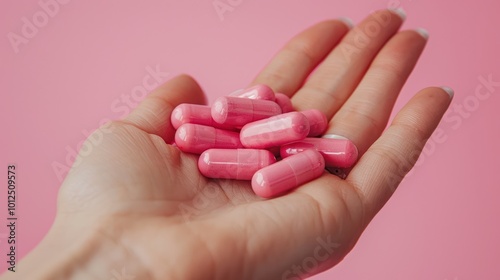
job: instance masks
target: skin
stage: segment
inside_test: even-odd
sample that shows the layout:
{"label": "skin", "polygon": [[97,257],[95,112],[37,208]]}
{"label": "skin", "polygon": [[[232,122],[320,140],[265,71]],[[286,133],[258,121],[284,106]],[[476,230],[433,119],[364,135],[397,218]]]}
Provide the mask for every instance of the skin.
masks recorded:
{"label": "skin", "polygon": [[[321,177],[277,198],[265,200],[253,195],[249,182],[226,180],[210,180],[202,176],[197,169],[197,156],[183,153],[167,143],[171,143],[175,132],[169,121],[171,110],[180,103],[204,104],[206,100],[202,90],[192,77],[184,75],[176,77],[154,91],[124,120],[112,122],[96,131],[94,137],[102,136],[101,141],[95,145],[86,140],[92,151],[84,156],[80,155],[60,189],[57,214],[53,226],[45,238],[19,265],[16,273],[5,272],[2,279],[299,279],[328,269],[340,262],[353,247],[364,229],[391,196],[405,175],[413,166],[425,143],[436,127],[451,101],[450,95],[439,87],[426,88],[415,95],[397,114],[390,126],[386,127],[392,108],[402,87],[415,65],[426,43],[424,36],[414,31],[398,31],[403,21],[394,11],[382,10],[370,15],[351,31],[343,21],[331,20],[318,23],[293,38],[260,73],[252,84],[265,84],[291,97],[296,110],[316,108],[325,113],[331,122],[328,132],[350,138],[359,148],[360,158],[345,180],[325,172]],[[378,33],[359,39],[380,16],[389,19],[380,26]],[[334,250],[316,249],[325,242],[333,245]]]}

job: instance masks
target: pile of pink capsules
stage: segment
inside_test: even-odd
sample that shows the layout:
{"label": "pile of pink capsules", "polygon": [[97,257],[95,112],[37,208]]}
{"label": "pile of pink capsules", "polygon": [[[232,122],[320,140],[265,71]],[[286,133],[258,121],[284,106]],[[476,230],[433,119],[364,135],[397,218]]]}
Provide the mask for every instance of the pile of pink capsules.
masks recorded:
{"label": "pile of pink capsules", "polygon": [[295,112],[289,97],[280,93],[275,93],[268,86],[258,85],[217,99],[212,106],[189,104],[181,104],[172,111],[171,122],[176,130],[175,144],[181,151],[200,155],[198,165],[200,171],[205,177],[244,180],[251,180],[252,188],[257,195],[266,198],[275,197],[314,179],[322,175],[325,168],[347,168],[353,165],[357,159],[358,151],[354,144],[347,139],[331,138],[319,138],[327,129],[328,121],[325,115],[316,109]]}

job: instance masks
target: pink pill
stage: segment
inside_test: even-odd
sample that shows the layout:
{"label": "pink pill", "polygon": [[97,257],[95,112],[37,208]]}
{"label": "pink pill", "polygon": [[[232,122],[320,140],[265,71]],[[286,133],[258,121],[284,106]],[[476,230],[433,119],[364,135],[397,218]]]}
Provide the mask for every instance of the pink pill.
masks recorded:
{"label": "pink pill", "polygon": [[286,113],[291,112],[296,110],[294,109],[290,98],[286,95],[282,93],[276,93],[275,96],[275,102],[281,107],[282,111],[282,113]]}
{"label": "pink pill", "polygon": [[305,115],[309,121],[310,127],[310,131],[308,135],[309,136],[318,136],[323,134],[327,128],[328,124],[328,121],[326,117],[323,113],[318,110],[314,109],[310,109],[312,110],[307,110],[299,112]]}
{"label": "pink pill", "polygon": [[259,196],[266,198],[274,197],[299,186],[321,176],[324,171],[325,163],[323,157],[316,150],[306,150],[304,152],[291,156],[276,163],[266,167],[256,172],[252,178],[252,190]]}
{"label": "pink pill", "polygon": [[282,159],[293,155],[298,154],[306,150],[312,149],[318,151],[324,157],[326,167],[332,167],[347,168],[352,166],[356,162],[358,155],[358,151],[355,145],[349,139],[314,138],[306,138],[306,139],[281,146],[280,152]]}
{"label": "pink pill", "polygon": [[211,110],[212,117],[217,123],[239,127],[251,122],[263,119],[276,115],[281,114],[281,109],[278,104],[272,101],[233,97],[219,97],[214,103]]}
{"label": "pink pill", "polygon": [[243,145],[248,148],[268,148],[303,139],[309,134],[309,123],[307,118],[302,114],[298,112],[290,112],[247,124],[240,130],[240,139]]}
{"label": "pink pill", "polygon": [[251,180],[252,176],[259,170],[276,162],[276,160],[273,154],[266,150],[248,149],[209,149],[202,153],[198,162],[198,166],[201,173],[205,176],[211,178],[219,178],[243,180]]}
{"label": "pink pill", "polygon": [[200,154],[207,149],[216,148],[224,148],[231,149],[243,147],[239,139],[239,133],[235,132],[218,129],[208,126],[187,123],[180,126],[175,133],[175,143],[180,150],[191,153]]}
{"label": "pink pill", "polygon": [[275,95],[272,89],[269,87],[265,85],[258,85],[251,87],[242,91],[237,91],[230,94],[228,96],[236,97],[253,99],[266,100],[275,101]]}
{"label": "pink pill", "polygon": [[211,116],[211,108],[205,105],[191,104],[184,103],[179,105],[172,111],[171,118],[171,122],[174,128],[176,129],[185,123],[190,123],[203,125],[210,126],[217,128],[225,129],[230,130],[234,130],[234,126],[230,126],[219,124],[214,121]]}

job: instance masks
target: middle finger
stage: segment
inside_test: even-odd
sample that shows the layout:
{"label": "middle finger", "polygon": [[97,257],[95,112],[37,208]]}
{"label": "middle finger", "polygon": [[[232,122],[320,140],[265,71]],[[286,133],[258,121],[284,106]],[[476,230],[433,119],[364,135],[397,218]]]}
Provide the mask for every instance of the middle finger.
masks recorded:
{"label": "middle finger", "polygon": [[403,22],[405,17],[402,10],[382,10],[372,14],[356,27],[347,34],[342,41],[328,56],[306,82],[302,88],[293,96],[292,101],[296,110],[317,109],[323,112],[329,120],[333,116],[349,97],[359,83],[374,57],[390,38],[396,33]]}

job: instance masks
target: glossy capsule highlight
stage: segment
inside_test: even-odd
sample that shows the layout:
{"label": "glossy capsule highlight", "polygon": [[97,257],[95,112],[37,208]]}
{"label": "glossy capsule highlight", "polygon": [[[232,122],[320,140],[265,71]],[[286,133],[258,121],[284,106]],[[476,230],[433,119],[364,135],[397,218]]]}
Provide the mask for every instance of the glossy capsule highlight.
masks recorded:
{"label": "glossy capsule highlight", "polygon": [[198,163],[198,168],[203,175],[210,178],[218,178],[242,180],[251,180],[252,176],[259,170],[276,162],[276,159],[272,153],[266,150],[252,149],[210,149],[203,152],[199,158]]}
{"label": "glossy capsule highlight", "polygon": [[248,148],[268,148],[303,139],[309,134],[309,123],[307,118],[302,113],[296,112],[290,112],[247,124],[240,130],[240,140],[243,145]]}
{"label": "glossy capsule highlight", "polygon": [[234,130],[234,126],[223,125],[216,122],[212,119],[211,114],[211,107],[205,105],[191,104],[186,103],[178,105],[173,109],[171,116],[171,121],[173,128],[178,129],[182,124],[189,123],[198,124],[207,126],[211,126],[217,128],[229,130]]}
{"label": "glossy capsule highlight", "polygon": [[326,166],[329,167],[350,168],[355,163],[358,157],[358,152],[357,148],[352,141],[345,139],[317,138],[308,138],[283,145],[280,149],[280,154],[283,159],[293,155],[300,153],[307,150],[316,150],[324,157]]}
{"label": "glossy capsule highlight", "polygon": [[211,109],[211,115],[216,123],[238,127],[246,125],[248,123],[274,116],[282,113],[281,109],[278,104],[273,101],[234,97],[229,97],[227,96],[218,98],[214,103]]}
{"label": "glossy capsule highlight", "polygon": [[230,94],[227,96],[253,99],[264,100],[275,101],[275,95],[273,91],[269,86],[260,84],[262,85],[256,85],[247,89],[241,90],[243,91],[237,91]]}
{"label": "glossy capsule highlight", "polygon": [[320,153],[315,150],[307,150],[284,159],[276,163],[266,167],[256,172],[252,178],[252,189],[257,195],[265,198],[269,198],[277,196],[319,177],[323,174],[325,165],[324,159]]}
{"label": "glossy capsule highlight", "polygon": [[180,150],[191,153],[200,154],[208,149],[215,148],[221,148],[234,149],[243,147],[239,138],[239,133],[235,132],[218,129],[208,126],[187,123],[180,126],[175,133],[175,143]]}

